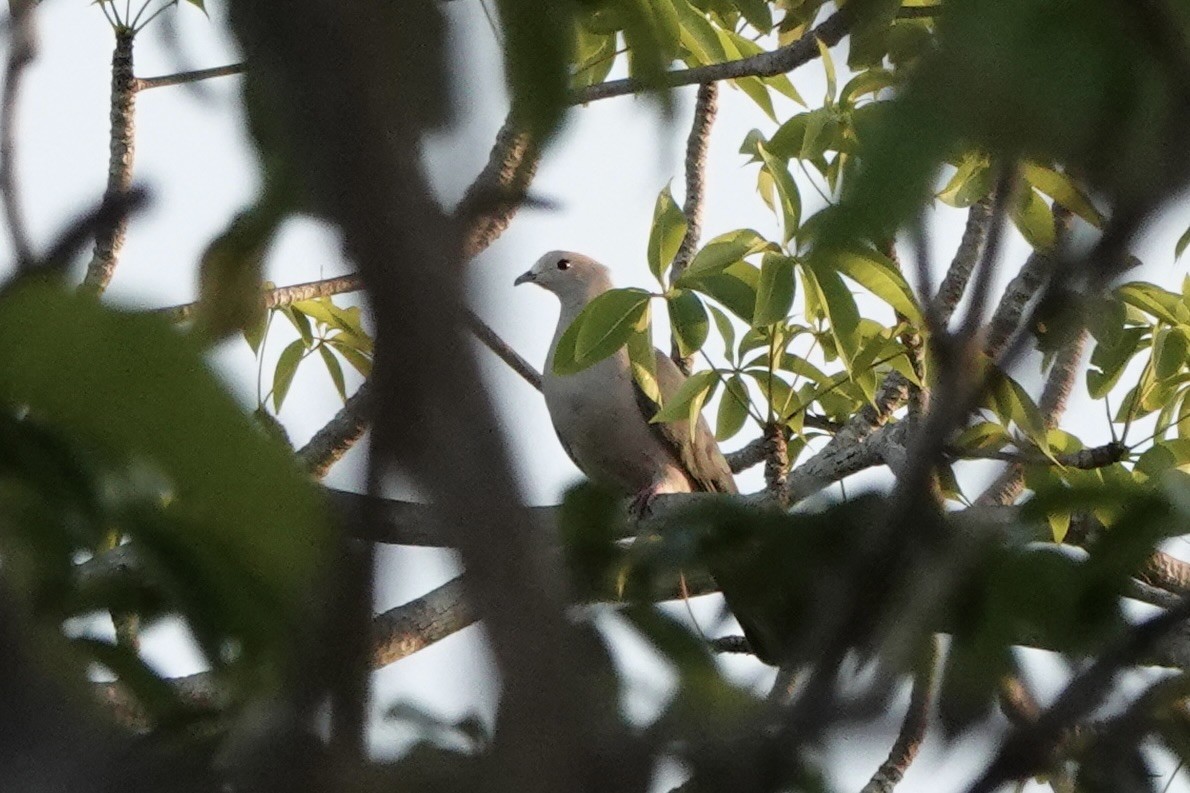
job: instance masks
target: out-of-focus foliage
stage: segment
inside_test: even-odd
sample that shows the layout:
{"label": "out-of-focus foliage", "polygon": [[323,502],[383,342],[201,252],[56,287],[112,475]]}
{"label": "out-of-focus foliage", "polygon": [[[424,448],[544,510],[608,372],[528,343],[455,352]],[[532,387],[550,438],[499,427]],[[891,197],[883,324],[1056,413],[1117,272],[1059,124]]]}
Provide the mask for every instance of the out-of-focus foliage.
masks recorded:
{"label": "out-of-focus foliage", "polygon": [[[1047,649],[1075,662],[1103,656],[1130,627],[1120,600],[1161,543],[1186,532],[1190,499],[1190,277],[1175,292],[1143,281],[1117,283],[1123,262],[1083,262],[1080,247],[1127,240],[1142,219],[1185,187],[1190,110],[1190,15],[1182,4],[1157,0],[1129,7],[1111,0],[853,0],[841,5],[851,32],[837,47],[806,36],[839,9],[820,0],[496,0],[496,19],[514,120],[541,146],[551,142],[584,91],[624,75],[675,119],[671,74],[802,46],[814,53],[811,65],[786,75],[762,70],[722,81],[759,110],[728,164],[755,173],[758,217],[747,228],[711,230],[687,262],[674,266],[689,225],[671,184],[660,190],[640,263],[657,287],[615,289],[593,301],[558,342],[556,372],[576,372],[626,347],[638,384],[660,405],[653,351],[654,302],[663,299],[676,350],[700,366],[652,420],[690,420],[711,405],[720,442],[779,433],[792,471],[826,447],[922,420],[901,407],[855,430],[854,419],[876,413],[890,383],[907,393],[938,387],[946,363],[932,343],[931,308],[902,263],[920,219],[938,205],[962,209],[993,203],[1041,260],[1070,266],[1031,317],[1015,367],[973,338],[960,363],[981,387],[971,409],[940,443],[929,503],[869,494],[785,512],[723,499],[658,514],[634,540],[617,499],[583,486],[561,508],[562,555],[575,602],[618,601],[617,614],[676,671],[677,690],[648,724],[629,726],[617,706],[623,685],[598,638],[590,655],[604,713],[652,762],[675,758],[693,773],[695,790],[825,790],[814,745],[826,732],[790,737],[784,711],[724,677],[701,633],[656,604],[700,588],[721,588],[754,653],[768,663],[807,668],[820,660],[872,662],[891,690],[917,668],[934,632],[950,633],[936,712],[949,738],[985,722],[1007,677],[1022,670],[1017,645]],[[308,209],[306,176],[289,152],[297,135],[274,114],[268,82],[248,69],[243,106],[260,158],[261,196],[210,243],[202,262],[196,329],[181,332],[152,317],[108,310],[51,282],[17,278],[0,295],[0,514],[6,579],[50,625],[94,612],[183,619],[236,701],[271,689],[285,673],[329,552],[320,495],[285,451],[278,419],[301,363],[317,354],[341,399],[349,393],[344,362],[367,378],[374,353],[360,310],[325,297],[264,309],[259,284],[269,241],[284,218]],[[1144,790],[1150,734],[1190,761],[1190,736],[1178,691],[1131,722],[1113,722],[1044,756],[1056,778],[1075,762],[1080,790]],[[425,738],[399,765],[407,786],[433,778],[470,788],[499,737],[473,717],[453,722],[402,704],[389,713]],[[1030,366],[1051,366],[1086,326],[1090,357],[1076,383],[1104,407],[1107,444],[1093,446],[1050,420]],[[161,727],[188,715],[186,702],[128,644],[84,639],[79,650],[117,674]],[[258,381],[255,425],[206,368],[201,345],[238,332],[271,373],[269,389]],[[992,458],[1021,467],[1020,507],[1006,522],[966,520],[969,461]],[[137,569],[102,566],[123,538],[137,550]],[[447,98],[416,108],[427,129],[449,117]],[[440,78],[446,55],[435,49],[418,62]],[[278,314],[293,328],[288,339],[275,337]]]}

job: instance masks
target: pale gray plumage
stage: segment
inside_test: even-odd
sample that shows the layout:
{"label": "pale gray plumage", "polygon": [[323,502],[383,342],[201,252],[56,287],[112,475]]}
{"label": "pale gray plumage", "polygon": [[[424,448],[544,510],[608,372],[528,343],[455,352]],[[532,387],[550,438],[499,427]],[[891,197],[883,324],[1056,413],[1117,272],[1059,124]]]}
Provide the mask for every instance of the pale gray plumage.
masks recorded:
{"label": "pale gray plumage", "polygon": [[[563,332],[590,301],[613,286],[608,268],[581,254],[555,250],[542,256],[529,271],[516,279],[516,284],[532,282],[557,295],[562,306],[543,375],[543,390],[556,433],[571,459],[591,480],[641,499],[644,504],[655,493],[678,492],[737,492],[732,474],[705,420],[700,416],[692,434],[688,421],[652,424],[648,421],[658,408],[635,383],[625,349],[575,374],[562,376],[553,373],[554,350]],[[655,351],[658,384],[663,400],[672,398],[685,378],[666,354]]]}

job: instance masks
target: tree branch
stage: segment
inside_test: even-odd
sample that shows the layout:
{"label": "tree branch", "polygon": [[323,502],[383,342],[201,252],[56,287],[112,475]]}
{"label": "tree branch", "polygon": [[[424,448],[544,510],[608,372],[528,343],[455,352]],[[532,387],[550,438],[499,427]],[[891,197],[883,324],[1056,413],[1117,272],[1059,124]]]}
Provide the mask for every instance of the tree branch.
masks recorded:
{"label": "tree branch", "polygon": [[366,380],[345,403],[338,413],[310,439],[308,443],[295,453],[298,461],[311,475],[321,479],[350,449],[366,432],[371,414],[372,404],[372,386]]}
{"label": "tree branch", "polygon": [[914,681],[909,705],[897,738],[887,758],[870,780],[862,789],[860,793],[890,793],[901,780],[908,768],[916,757],[927,731],[932,703],[939,648],[938,638],[932,636],[928,641],[929,646],[920,662]]}
{"label": "tree branch", "polygon": [[497,134],[488,162],[469,187],[453,214],[455,221],[463,226],[463,258],[472,259],[492,244],[506,229],[525,198],[540,158],[540,152],[529,136],[515,125],[510,114]]}
{"label": "tree branch", "polygon": [[36,7],[34,0],[10,0],[10,13],[8,55],[4,78],[3,93],[0,99],[0,197],[18,267],[23,270],[33,262],[33,252],[21,205],[16,155],[17,113],[22,82],[27,69],[35,58],[37,45],[34,18]]}
{"label": "tree branch", "polygon": [[1135,626],[1124,639],[1098,657],[1065,688],[1051,707],[1044,711],[1034,723],[1017,726],[1004,741],[999,751],[983,773],[968,789],[968,793],[991,793],[1006,781],[1026,778],[1043,769],[1057,743],[1068,728],[1074,725],[1100,703],[1121,670],[1141,660],[1178,629],[1184,629],[1186,620],[1190,615],[1190,599],[1183,599],[1177,607]]}
{"label": "tree branch", "polygon": [[965,229],[959,246],[948,270],[933,299],[933,304],[939,326],[946,327],[965,291],[973,271],[981,257],[988,238],[992,216],[992,199],[984,198],[972,205],[969,209]]}
{"label": "tree branch", "polygon": [[[358,274],[349,274],[320,280],[271,289],[263,292],[262,298],[264,309],[270,309],[285,306],[297,302],[357,291],[364,287]],[[156,309],[153,311],[165,316],[172,321],[181,322],[192,317],[199,304],[194,302]]]}
{"label": "tree branch", "polygon": [[[135,128],[135,79],[133,71],[133,50],[135,33],[126,27],[117,27],[115,31],[116,41],[111,65],[110,134],[110,148],[108,172],[104,198],[105,203],[122,200],[131,187],[134,158]],[[83,284],[83,288],[98,294],[105,290],[114,272],[127,230],[127,215],[120,215],[113,223],[97,230],[94,252],[87,269]]]}
{"label": "tree branch", "polygon": [[186,84],[223,76],[239,75],[245,72],[247,65],[243,62],[224,66],[184,72],[148,78],[137,78],[134,82],[133,89],[138,92],[154,88]]}
{"label": "tree branch", "polygon": [[542,391],[542,375],[529,363],[498,336],[498,334],[472,311],[468,311],[466,318],[468,326],[476,337],[505,363],[537,390]]}
{"label": "tree branch", "polygon": [[846,11],[836,11],[821,24],[796,41],[778,49],[735,60],[666,73],[659,78],[656,85],[643,83],[631,78],[609,81],[590,86],[571,93],[570,104],[583,104],[612,97],[635,94],[661,87],[669,88],[713,82],[750,76],[773,76],[787,73],[819,57],[818,41],[829,47],[838,43],[849,31],[850,19]]}
{"label": "tree branch", "polygon": [[[670,270],[670,283],[676,281],[686,269],[695,252],[701,235],[701,224],[705,193],[706,165],[710,133],[717,111],[718,85],[712,82],[699,85],[691,128],[687,141],[685,161],[685,195],[683,211],[686,221],[686,230]],[[684,374],[689,375],[692,369],[692,357],[681,354],[675,337],[671,345],[671,358]]]}

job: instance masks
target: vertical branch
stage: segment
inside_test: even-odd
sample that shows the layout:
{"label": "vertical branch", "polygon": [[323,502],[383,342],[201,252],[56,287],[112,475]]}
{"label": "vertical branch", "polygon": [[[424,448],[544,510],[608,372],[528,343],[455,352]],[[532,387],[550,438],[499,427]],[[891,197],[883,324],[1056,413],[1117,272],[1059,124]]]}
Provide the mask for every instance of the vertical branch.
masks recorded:
{"label": "vertical branch", "polygon": [[764,434],[765,446],[765,464],[764,473],[767,494],[783,507],[788,506],[788,495],[786,488],[789,464],[787,440],[784,426],[780,422],[772,421],[765,426]]}
{"label": "vertical branch", "polygon": [[21,85],[26,68],[34,59],[36,52],[36,40],[34,24],[35,0],[10,0],[10,34],[8,58],[4,78],[3,93],[0,99],[0,197],[18,265],[24,269],[32,260],[32,251],[19,200],[19,190],[16,172],[16,152],[15,147],[17,110]]}
{"label": "vertical branch", "polygon": [[[992,357],[998,356],[1015,332],[1025,307],[1047,278],[1050,268],[1050,259],[1057,251],[1033,253],[1009,286],[990,323],[990,330],[985,346],[985,353]],[[1083,329],[1058,352],[1048,374],[1039,403],[1039,408],[1047,429],[1055,429],[1061,420],[1078,373],[1087,338]],[[1023,469],[1020,463],[1012,463],[975,499],[977,505],[1000,505],[1012,503],[1022,492],[1024,483]],[[1055,248],[1063,246],[1069,234],[1072,221],[1071,213],[1062,206],[1054,204]]]}
{"label": "vertical branch", "polygon": [[[706,164],[711,126],[717,113],[717,102],[718,88],[715,82],[700,84],[697,95],[692,126],[688,137],[685,161],[685,196],[683,211],[686,221],[686,230],[671,268],[671,283],[682,274],[693,257],[701,235],[701,225],[705,193]],[[671,357],[681,370],[689,376],[692,368],[692,360],[681,355],[675,338],[672,345]]]}
{"label": "vertical branch", "polygon": [[937,320],[942,327],[947,325],[963,295],[976,264],[980,259],[987,241],[992,218],[993,196],[988,196],[972,205],[969,210],[965,229],[959,246],[948,270],[933,300]]}
{"label": "vertical branch", "polygon": [[[107,183],[103,202],[108,203],[124,198],[131,186],[134,157],[135,108],[136,84],[133,69],[133,50],[135,31],[122,25],[115,28],[116,41],[112,59],[110,114],[110,147]],[[114,272],[127,230],[127,214],[121,214],[114,222],[98,228],[93,255],[84,278],[84,288],[98,294],[105,290]]]}

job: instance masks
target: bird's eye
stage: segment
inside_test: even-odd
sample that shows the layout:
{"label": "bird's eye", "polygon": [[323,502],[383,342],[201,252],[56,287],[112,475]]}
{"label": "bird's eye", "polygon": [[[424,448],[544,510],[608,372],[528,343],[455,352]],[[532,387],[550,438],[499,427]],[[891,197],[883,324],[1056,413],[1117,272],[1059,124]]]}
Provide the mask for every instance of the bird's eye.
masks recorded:
{"label": "bird's eye", "polygon": [[569,269],[571,265],[571,260],[563,258],[558,260],[556,264],[558,270],[564,271]]}

